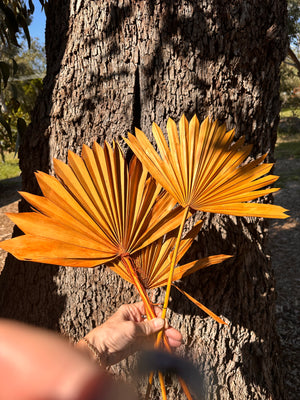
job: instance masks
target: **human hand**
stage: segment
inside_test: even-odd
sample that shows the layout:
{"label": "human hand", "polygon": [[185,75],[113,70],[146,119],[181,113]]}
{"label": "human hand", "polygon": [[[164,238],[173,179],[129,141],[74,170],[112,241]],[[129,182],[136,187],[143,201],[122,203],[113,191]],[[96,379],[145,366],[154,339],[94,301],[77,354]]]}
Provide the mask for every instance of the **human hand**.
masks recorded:
{"label": "human hand", "polygon": [[0,393],[0,400],[33,400],[42,399],[65,400],[70,399],[74,400],[103,399],[124,399],[124,389],[122,396],[113,395],[111,390],[116,390],[118,385],[101,369],[73,347],[68,342],[52,332],[37,328],[14,321],[0,319],[0,374],[1,378]]}
{"label": "human hand", "polygon": [[[99,351],[102,363],[108,366],[117,363],[132,354],[138,350],[149,347],[153,342],[153,334],[161,330],[164,325],[164,320],[160,318],[162,311],[158,306],[154,308],[157,318],[150,320],[144,320],[145,309],[143,303],[138,303],[122,305],[106,322],[89,332],[85,337],[88,341],[93,346]],[[179,347],[182,343],[182,336],[179,331],[171,327],[165,327],[165,333],[171,347]],[[90,352],[86,343],[83,339],[76,345],[87,352]]]}

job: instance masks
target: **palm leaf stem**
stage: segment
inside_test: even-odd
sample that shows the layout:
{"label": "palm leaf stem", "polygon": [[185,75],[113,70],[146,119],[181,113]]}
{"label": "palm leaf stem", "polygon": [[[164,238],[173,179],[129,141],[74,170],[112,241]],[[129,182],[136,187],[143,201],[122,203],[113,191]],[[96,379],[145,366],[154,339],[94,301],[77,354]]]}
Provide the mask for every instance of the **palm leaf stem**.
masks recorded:
{"label": "palm leaf stem", "polygon": [[[132,279],[133,283],[141,297],[144,304],[147,316],[148,319],[152,319],[156,317],[155,312],[147,293],[136,272],[134,267],[134,263],[132,259],[131,259],[129,255],[122,255],[121,258],[123,264],[127,270]],[[167,400],[166,391],[163,375],[160,371],[158,372],[161,389],[163,400]]]}
{"label": "palm leaf stem", "polygon": [[[129,254],[121,255],[122,262],[131,278],[133,283],[141,297],[145,307],[146,314],[148,319],[152,319],[156,317],[152,302],[151,302],[143,284],[141,283],[136,271],[134,263]],[[163,400],[167,400],[166,394],[166,390],[163,376],[162,372],[158,372],[159,377],[159,381],[161,386],[161,389]],[[179,381],[184,392],[188,400],[193,400],[186,384],[180,376]],[[151,373],[149,378],[147,390],[146,394],[145,399],[149,398],[153,377],[153,373]],[[168,342],[167,338],[164,333],[163,338],[165,346],[168,352],[172,352],[171,348]],[[149,381],[151,376],[151,382]]]}
{"label": "palm leaf stem", "polygon": [[155,313],[150,300],[148,296],[145,288],[143,284],[141,283],[139,278],[136,272],[133,261],[129,255],[122,255],[121,258],[122,262],[131,278],[133,283],[141,297],[145,307],[146,314],[150,316],[152,317],[150,318],[155,318]]}
{"label": "palm leaf stem", "polygon": [[162,396],[163,400],[167,400],[166,388],[165,387],[164,379],[163,375],[161,371],[158,371],[158,375],[161,388]]}
{"label": "palm leaf stem", "polygon": [[[189,206],[187,206],[183,215],[183,218],[179,229],[178,234],[176,241],[171,263],[170,268],[167,285],[161,318],[165,319],[168,305],[171,287],[173,279],[173,275],[177,256],[181,239],[182,234],[184,225],[186,221],[189,210]],[[163,334],[164,328],[158,333],[156,343],[156,347],[158,346]]]}
{"label": "palm leaf stem", "polygon": [[153,381],[154,372],[150,372],[148,380],[148,383],[146,392],[145,396],[145,400],[148,400],[150,395],[151,390]]}
{"label": "palm leaf stem", "polygon": [[185,382],[181,377],[178,377],[178,379],[183,390],[188,400],[193,400],[193,399]]}
{"label": "palm leaf stem", "polygon": [[[181,386],[186,396],[187,400],[193,400],[193,399],[189,390],[184,380],[179,376],[178,375],[178,379]],[[151,372],[148,379],[148,383],[146,392],[145,399],[143,400],[148,400],[149,398],[152,386],[154,373],[152,372]],[[164,334],[164,340],[166,347],[167,350],[171,353],[172,351],[170,346]]]}
{"label": "palm leaf stem", "polygon": [[[125,256],[121,256],[122,262],[125,267],[130,275],[138,292],[140,295],[144,304],[146,313],[148,319],[152,319],[156,318],[156,315],[154,310],[153,305],[149,297],[143,284],[141,283],[139,278],[135,271],[134,262],[130,257],[131,256],[127,255]],[[167,339],[165,335],[164,334],[163,340],[164,338],[164,343],[167,350],[170,352],[172,351]]]}
{"label": "palm leaf stem", "polygon": [[[168,278],[167,286],[165,296],[161,318],[165,319],[167,309],[168,305],[173,276],[176,260],[178,252],[184,225],[185,224],[189,209],[189,207],[187,206],[183,215],[183,217],[178,233],[173,254]],[[151,372],[149,376],[147,390],[145,400],[149,399],[150,391],[152,386],[153,378],[153,372]],[[155,348],[158,347],[164,332],[164,327],[158,334],[156,339]],[[180,380],[180,382],[183,389],[188,399],[192,399],[191,398],[190,394],[184,382],[184,386]]]}
{"label": "palm leaf stem", "polygon": [[[184,380],[179,376],[178,375],[178,379],[181,386],[186,396],[187,400],[193,400],[193,399],[189,390]],[[147,389],[145,397],[145,400],[148,400],[149,398],[152,386],[153,378],[154,374],[152,371],[149,376],[148,382]],[[170,351],[171,353],[171,350]]]}

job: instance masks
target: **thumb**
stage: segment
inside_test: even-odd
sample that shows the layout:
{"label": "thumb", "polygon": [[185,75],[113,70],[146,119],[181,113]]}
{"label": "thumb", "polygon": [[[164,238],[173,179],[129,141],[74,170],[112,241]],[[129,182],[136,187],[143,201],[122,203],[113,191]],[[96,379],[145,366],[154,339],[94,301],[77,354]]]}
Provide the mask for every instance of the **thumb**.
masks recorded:
{"label": "thumb", "polygon": [[156,318],[151,320],[146,320],[140,323],[138,323],[139,328],[139,332],[141,336],[149,336],[157,332],[163,328],[165,321],[164,323],[164,319],[160,318]]}

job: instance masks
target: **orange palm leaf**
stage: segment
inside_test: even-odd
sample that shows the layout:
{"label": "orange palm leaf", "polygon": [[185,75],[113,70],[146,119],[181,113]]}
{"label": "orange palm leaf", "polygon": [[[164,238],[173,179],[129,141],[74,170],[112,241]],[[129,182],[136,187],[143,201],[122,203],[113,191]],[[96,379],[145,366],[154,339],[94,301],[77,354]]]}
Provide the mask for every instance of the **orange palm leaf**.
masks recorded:
{"label": "orange palm leaf", "polygon": [[219,323],[224,325],[228,325],[228,324],[215,314],[201,303],[183,290],[181,289],[177,286],[173,284],[174,287],[183,294],[196,305],[206,313]]}
{"label": "orange palm leaf", "polygon": [[[156,151],[143,132],[138,129],[135,130],[136,137],[130,134],[124,139],[150,173],[176,200],[185,210],[178,233],[169,272],[162,317],[165,318],[175,266],[183,228],[189,209],[240,216],[251,216],[275,218],[287,218],[284,208],[270,204],[248,203],[250,201],[273,192],[278,189],[260,189],[275,182],[279,178],[275,176],[265,176],[270,170],[273,164],[266,164],[260,165],[266,156],[265,155],[243,166],[253,147],[245,144],[242,137],[233,145],[234,130],[227,132],[225,125],[219,126],[218,121],[212,122],[207,117],[201,125],[195,115],[189,123],[183,114],[179,124],[179,135],[175,122],[170,118],[167,123],[168,144],[160,128],[154,122],[152,130],[160,155]],[[157,336],[157,345],[162,337],[162,330]]]}
{"label": "orange palm leaf", "polygon": [[242,165],[250,153],[252,146],[245,145],[242,138],[232,145],[234,130],[227,132],[224,125],[219,126],[217,121],[212,123],[207,117],[201,125],[195,115],[189,124],[183,115],[179,124],[179,135],[175,123],[172,119],[168,120],[167,127],[169,147],[160,128],[154,123],[152,129],[160,155],[155,150],[143,132],[136,128],[136,137],[130,133],[126,142],[155,179],[174,197],[181,206],[203,211],[241,216],[252,216],[274,218],[286,218],[285,209],[279,206],[253,203],[244,203],[278,190],[273,189],[257,190],[275,182],[279,177],[271,175],[264,177],[269,171],[273,164],[258,165],[264,160],[265,156],[259,158],[246,165]]}
{"label": "orange palm leaf", "polygon": [[[60,180],[39,171],[36,176],[44,196],[38,196],[27,193],[20,193],[34,208],[34,212],[17,214],[8,214],[9,218],[26,234],[0,243],[1,247],[10,252],[20,259],[69,266],[90,267],[105,263],[123,255],[132,254],[175,228],[179,225],[183,211],[180,207],[173,208],[176,203],[166,191],[161,194],[161,186],[153,179],[148,177],[148,173],[134,156],[128,169],[120,147],[114,144],[113,149],[106,143],[102,149],[96,142],[92,150],[85,146],[83,147],[82,158],[69,151],[69,165],[54,159],[55,172]],[[127,273],[123,266],[123,274]]]}
{"label": "orange palm leaf", "polygon": [[[164,243],[162,237],[178,227],[182,218],[188,218],[188,211],[176,206],[176,200],[166,192],[162,192],[160,184],[152,178],[148,178],[148,172],[134,156],[128,169],[120,147],[114,144],[113,149],[107,144],[102,148],[95,142],[92,150],[84,145],[81,157],[71,152],[68,153],[68,165],[58,160],[54,160],[54,168],[58,179],[41,172],[35,174],[44,196],[37,196],[27,193],[21,194],[33,207],[33,212],[7,215],[21,228],[25,235],[3,242],[0,246],[20,259],[59,265],[79,267],[93,267],[104,262],[123,278],[135,285],[144,303],[147,317],[154,318],[155,313],[146,291],[147,286],[154,287],[166,284],[169,265],[169,254],[173,251],[175,237],[167,237]],[[177,258],[177,262],[188,249],[195,235],[202,224],[198,224],[182,243]],[[141,254],[147,254],[144,271],[140,270],[136,267]],[[164,384],[160,374],[162,389],[164,394]]]}
{"label": "orange palm leaf", "polygon": [[[174,251],[174,247],[178,233],[178,228],[163,238],[161,238],[138,251],[131,256],[136,274],[146,290],[166,286],[170,270],[172,255]],[[195,272],[206,267],[220,263],[227,259],[233,257],[228,255],[221,254],[219,255],[211,256],[182,265],[174,269],[173,282],[178,280]],[[176,258],[176,265],[186,253],[202,227],[202,221],[199,221],[188,233],[181,241]],[[132,278],[127,274],[125,275],[122,270],[122,259],[116,259],[108,263],[108,266],[114,271],[119,274],[130,283],[135,284]],[[199,307],[205,311],[217,321],[223,323],[225,322],[222,320],[191,296],[181,290],[177,286],[173,285],[184,294]]]}
{"label": "orange palm leaf", "polygon": [[[103,148],[94,142],[93,151],[84,145],[81,157],[69,151],[69,165],[54,159],[54,168],[59,180],[42,172],[35,174],[44,196],[37,196],[27,193],[20,193],[33,207],[33,213],[7,214],[20,228],[26,234],[0,243],[0,247],[10,252],[19,259],[51,264],[76,267],[92,267],[117,260],[112,269],[125,279],[134,284],[144,303],[147,317],[154,318],[155,314],[153,306],[140,279],[135,270],[132,255],[176,228],[180,223],[184,210],[180,207],[175,207],[176,202],[153,178],[149,178],[147,171],[134,156],[128,168],[120,147],[114,143],[112,149],[106,142]],[[163,380],[161,380],[162,391],[165,392]]]}

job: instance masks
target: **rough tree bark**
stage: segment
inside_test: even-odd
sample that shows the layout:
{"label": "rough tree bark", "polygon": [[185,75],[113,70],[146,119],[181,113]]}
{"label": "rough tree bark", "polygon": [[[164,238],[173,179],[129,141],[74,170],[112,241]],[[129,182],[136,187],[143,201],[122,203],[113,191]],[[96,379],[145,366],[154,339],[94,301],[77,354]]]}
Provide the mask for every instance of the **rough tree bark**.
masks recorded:
{"label": "rough tree bark", "polygon": [[[272,162],[279,108],[279,66],[285,54],[287,44],[285,26],[286,4],[279,0],[251,0],[227,2],[220,0],[186,1],[129,1],[50,0],[46,34],[46,44],[48,68],[43,91],[35,110],[32,125],[25,135],[20,152],[24,191],[38,192],[33,172],[37,169],[52,173],[52,157],[66,161],[68,148],[80,154],[82,143],[91,144],[95,139],[102,144],[104,140],[119,139],[136,125],[150,135],[152,121],[156,121],[164,130],[169,115],[177,121],[184,111],[189,119],[196,112],[201,120],[207,115],[227,122],[228,128],[236,127],[237,136],[245,135],[248,142],[255,144],[252,157],[270,150],[269,158]],[[190,293],[229,322],[229,327],[221,326],[190,304],[178,293],[172,293],[170,317],[173,325],[183,333],[186,345],[182,352],[203,368],[206,379],[206,399],[274,399],[285,399],[279,361],[279,347],[274,318],[274,282],[269,256],[265,252],[267,226],[263,220],[207,215],[204,229],[193,249],[191,257],[222,253],[235,254],[234,261],[203,271],[182,282],[181,287],[188,287]],[[65,332],[76,340],[102,321],[122,303],[136,301],[134,289],[103,267],[87,270],[56,267],[19,262],[8,256],[5,269],[0,277],[1,315]],[[171,398],[181,398],[175,386],[170,389]],[[20,212],[28,207],[21,201]],[[156,298],[162,298],[162,293],[156,292]]]}

